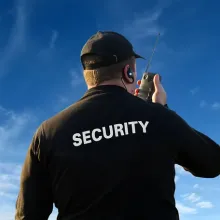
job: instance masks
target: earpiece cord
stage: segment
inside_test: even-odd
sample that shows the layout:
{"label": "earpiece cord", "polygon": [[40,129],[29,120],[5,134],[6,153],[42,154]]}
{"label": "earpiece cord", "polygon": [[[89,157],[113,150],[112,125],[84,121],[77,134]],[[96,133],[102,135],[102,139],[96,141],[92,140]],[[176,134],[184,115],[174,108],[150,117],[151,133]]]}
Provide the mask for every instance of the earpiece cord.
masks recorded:
{"label": "earpiece cord", "polygon": [[121,81],[124,86],[124,87],[126,90],[127,92],[127,89],[123,80],[123,77],[121,77]]}

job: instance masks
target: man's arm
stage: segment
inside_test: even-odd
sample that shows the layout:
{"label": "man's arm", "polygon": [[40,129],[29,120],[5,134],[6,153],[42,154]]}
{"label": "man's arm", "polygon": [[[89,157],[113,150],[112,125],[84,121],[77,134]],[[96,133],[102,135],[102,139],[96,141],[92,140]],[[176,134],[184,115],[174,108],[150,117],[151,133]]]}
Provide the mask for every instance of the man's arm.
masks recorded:
{"label": "man's arm", "polygon": [[[163,125],[163,133],[166,137],[165,138],[167,143],[171,145],[173,151],[176,158],[176,163],[184,167],[184,169],[190,172],[194,175],[198,177],[202,177],[209,178],[218,176],[220,173],[220,148],[218,144],[205,135],[193,129],[179,116],[175,112],[168,110],[166,93],[164,89],[159,80],[159,75],[154,76],[154,83],[155,91],[152,97],[152,101],[155,103],[159,103],[165,107],[166,111],[165,116],[161,111],[162,116],[160,120]],[[135,95],[137,96],[139,90],[135,89]],[[141,81],[139,80],[136,84],[140,85]]]}
{"label": "man's arm", "polygon": [[[211,139],[207,136],[200,132],[192,128],[191,129],[196,133],[207,142],[210,144],[211,143],[215,145],[217,144]],[[198,175],[196,174],[198,173],[193,173],[193,171],[191,171],[185,167],[183,166],[182,166],[184,170],[189,172],[195,176],[201,177]],[[163,106],[166,107],[168,110],[169,108],[167,104],[166,104]],[[180,163],[182,162],[178,162],[178,158],[176,161],[177,164],[181,165]],[[176,114],[173,110],[172,112]],[[183,121],[182,117],[181,120]],[[184,123],[186,124],[185,120]],[[177,116],[179,117],[178,114]]]}
{"label": "man's arm", "polygon": [[220,173],[220,148],[218,144],[208,137],[200,132],[199,132],[192,128],[179,116],[171,110],[166,110],[169,111],[169,115],[166,121],[166,127],[168,127],[168,131],[169,141],[172,145],[173,149],[176,153],[176,163],[182,166],[187,170],[193,174],[194,176],[208,178],[212,178],[218,176]]}
{"label": "man's arm", "polygon": [[15,220],[47,220],[52,211],[53,207],[53,202],[50,183],[48,174],[42,163],[40,158],[42,153],[41,149],[45,147],[45,141],[42,128],[40,127],[35,134],[31,144],[29,147],[23,167],[21,175],[20,189],[16,204],[16,209]]}

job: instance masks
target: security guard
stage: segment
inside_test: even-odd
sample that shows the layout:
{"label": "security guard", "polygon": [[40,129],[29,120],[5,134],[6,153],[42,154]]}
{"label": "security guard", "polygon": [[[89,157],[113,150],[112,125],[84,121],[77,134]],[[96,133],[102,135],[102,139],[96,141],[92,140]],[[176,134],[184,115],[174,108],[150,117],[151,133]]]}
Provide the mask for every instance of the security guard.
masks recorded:
{"label": "security guard", "polygon": [[133,95],[135,91],[136,77],[136,58],[142,58],[134,52],[131,43],[123,36],[114,32],[98,32],[89,39],[84,46],[81,53],[81,60],[84,70],[84,77],[89,90],[75,103],[55,116],[43,122],[36,132],[28,151],[21,175],[21,183],[20,190],[16,205],[16,220],[47,220],[52,211],[53,202],[59,210],[58,220],[114,220],[136,219],[155,220],[179,220],[174,197],[175,185],[174,181],[175,173],[174,165],[178,164],[184,167],[197,177],[214,178],[220,174],[220,148],[215,142],[205,135],[193,129],[179,116],[164,106],[166,102],[166,95],[157,75],[154,79],[155,91],[153,98],[153,103],[148,103]]}

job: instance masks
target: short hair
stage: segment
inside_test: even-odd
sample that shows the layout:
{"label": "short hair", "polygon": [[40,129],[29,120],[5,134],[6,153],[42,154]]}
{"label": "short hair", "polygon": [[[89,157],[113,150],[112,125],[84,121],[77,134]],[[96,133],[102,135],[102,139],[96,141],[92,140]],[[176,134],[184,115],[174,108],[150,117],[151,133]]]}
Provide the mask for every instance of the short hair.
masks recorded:
{"label": "short hair", "polygon": [[[91,86],[95,86],[107,81],[112,80],[119,79],[122,77],[122,73],[123,69],[126,65],[129,65],[132,71],[135,71],[135,57],[131,57],[126,60],[119,63],[108,66],[106,66],[91,70],[84,70],[83,73],[86,84]],[[91,63],[93,62],[91,59]]]}

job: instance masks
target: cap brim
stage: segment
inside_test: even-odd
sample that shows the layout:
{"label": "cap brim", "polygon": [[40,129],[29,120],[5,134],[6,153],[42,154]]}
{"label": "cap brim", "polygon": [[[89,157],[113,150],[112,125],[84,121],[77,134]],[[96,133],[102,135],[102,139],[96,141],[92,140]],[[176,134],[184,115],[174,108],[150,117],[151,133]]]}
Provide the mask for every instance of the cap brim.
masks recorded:
{"label": "cap brim", "polygon": [[134,54],[135,58],[138,58],[145,59],[145,58],[135,53]]}

